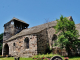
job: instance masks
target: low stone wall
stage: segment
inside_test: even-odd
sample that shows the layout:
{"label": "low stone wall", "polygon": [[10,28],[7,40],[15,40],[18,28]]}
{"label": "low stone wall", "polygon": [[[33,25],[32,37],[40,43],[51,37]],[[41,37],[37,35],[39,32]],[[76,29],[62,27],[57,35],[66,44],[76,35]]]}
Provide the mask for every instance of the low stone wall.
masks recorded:
{"label": "low stone wall", "polygon": [[59,54],[63,56],[68,56],[68,53],[67,53],[65,48],[61,49],[62,48],[53,48],[52,50],[53,54]]}

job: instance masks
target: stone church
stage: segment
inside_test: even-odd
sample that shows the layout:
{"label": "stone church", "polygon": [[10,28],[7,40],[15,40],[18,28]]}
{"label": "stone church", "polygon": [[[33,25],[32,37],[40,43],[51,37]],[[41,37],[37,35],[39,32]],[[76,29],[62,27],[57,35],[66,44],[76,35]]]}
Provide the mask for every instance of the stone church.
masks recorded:
{"label": "stone church", "polygon": [[[31,57],[40,53],[40,54],[44,54],[45,53],[47,48],[48,48],[48,44],[50,47],[50,48],[54,48],[52,46],[55,42],[53,41],[57,40],[57,35],[59,34],[55,34],[55,31],[54,26],[56,26],[57,22],[56,20],[51,22],[50,22],[40,25],[29,28],[28,29],[29,24],[24,22],[25,21],[20,20],[16,18],[14,18],[5,24],[4,25],[4,30],[3,41],[2,54],[3,56],[8,55],[14,56],[25,57]],[[80,24],[76,24],[76,28],[79,32],[80,35]],[[72,17],[70,16],[66,18],[70,19],[69,20],[73,21]]]}

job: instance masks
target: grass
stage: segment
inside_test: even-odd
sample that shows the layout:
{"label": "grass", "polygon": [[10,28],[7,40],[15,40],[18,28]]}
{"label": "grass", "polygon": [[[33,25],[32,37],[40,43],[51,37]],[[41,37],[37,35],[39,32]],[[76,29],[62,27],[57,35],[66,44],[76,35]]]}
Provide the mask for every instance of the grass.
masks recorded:
{"label": "grass", "polygon": [[[41,57],[49,58],[55,56],[59,56],[63,58],[63,60],[64,60],[64,56],[63,56],[56,54],[41,54],[43,55],[40,54],[33,57],[34,58],[43,58]],[[69,60],[80,60],[80,57],[69,57]]]}
{"label": "grass", "polygon": [[0,58],[0,60],[14,60],[14,58],[12,57],[8,57],[10,58],[4,57],[6,58]]}
{"label": "grass", "polygon": [[[7,57],[9,58],[6,57],[4,58],[0,58],[0,60],[14,60],[14,57]],[[20,60],[33,60],[35,59],[29,58],[20,58]]]}
{"label": "grass", "polygon": [[34,58],[41,58],[45,57],[46,58],[50,58],[57,55],[59,56],[61,55],[55,54],[51,54],[53,53],[49,54],[41,54],[43,55],[40,54],[33,57]]}
{"label": "grass", "polygon": [[70,60],[80,60],[80,57],[72,57],[70,58],[68,59]]}
{"label": "grass", "polygon": [[29,58],[20,58],[20,60],[33,60],[35,59]]}
{"label": "grass", "polygon": [[[50,58],[57,55],[63,58],[63,59],[64,60],[64,57],[57,54],[43,54],[41,55],[41,54],[37,55],[31,58],[22,58],[21,56],[20,60],[36,60],[32,58],[43,58],[44,57],[44,58]],[[14,60],[14,57],[8,57],[8,58],[6,57],[5,58],[0,58],[0,60]],[[69,57],[69,60],[80,60],[80,57]],[[47,59],[44,59],[47,60]],[[40,60],[42,60],[40,59]],[[37,60],[37,59],[36,59]]]}

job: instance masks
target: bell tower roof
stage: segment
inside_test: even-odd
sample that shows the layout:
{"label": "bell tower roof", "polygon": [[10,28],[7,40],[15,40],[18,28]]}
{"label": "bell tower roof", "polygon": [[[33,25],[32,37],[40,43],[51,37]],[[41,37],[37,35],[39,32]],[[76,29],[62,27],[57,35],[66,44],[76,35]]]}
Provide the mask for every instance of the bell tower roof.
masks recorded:
{"label": "bell tower roof", "polygon": [[24,24],[28,26],[29,26],[29,24],[17,18],[13,17],[10,21],[4,24],[4,26],[10,22],[12,21],[16,21]]}

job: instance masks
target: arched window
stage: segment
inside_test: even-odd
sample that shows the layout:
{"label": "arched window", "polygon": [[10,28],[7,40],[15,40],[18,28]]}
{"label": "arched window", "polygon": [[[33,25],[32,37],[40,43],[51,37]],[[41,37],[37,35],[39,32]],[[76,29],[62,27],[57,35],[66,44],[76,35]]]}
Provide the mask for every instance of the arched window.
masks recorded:
{"label": "arched window", "polygon": [[57,35],[55,33],[52,38],[52,42],[51,45],[54,46],[52,45],[56,46],[57,44]]}
{"label": "arched window", "polygon": [[13,43],[13,51],[15,51],[16,47],[15,45],[17,44]]}
{"label": "arched window", "polygon": [[27,36],[24,41],[24,45],[25,49],[28,49],[29,47],[29,38]]}
{"label": "arched window", "polygon": [[52,41],[57,39],[57,35],[55,33],[52,38]]}
{"label": "arched window", "polygon": [[13,46],[15,46],[15,43],[13,43]]}

